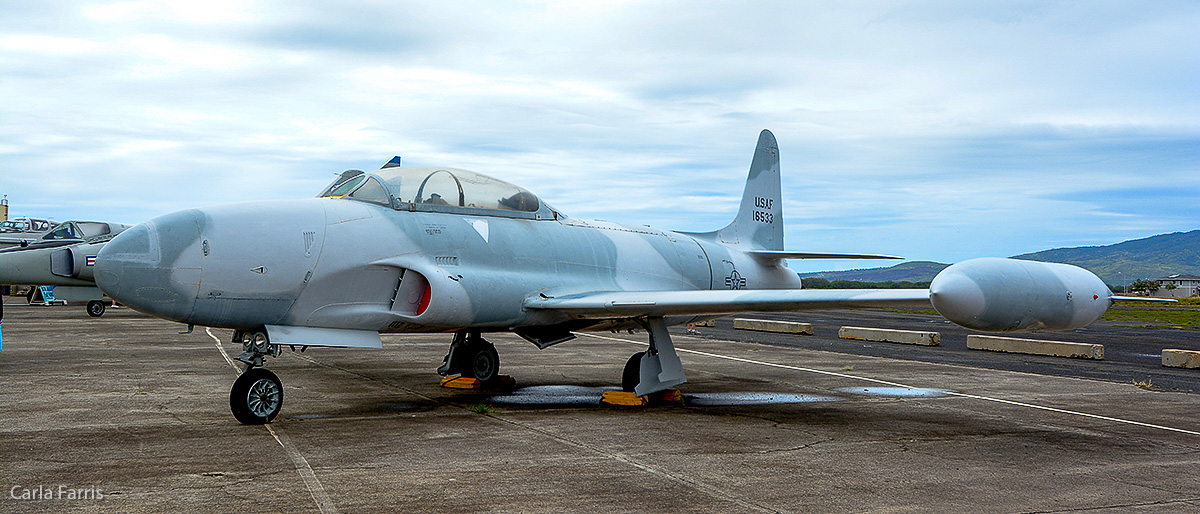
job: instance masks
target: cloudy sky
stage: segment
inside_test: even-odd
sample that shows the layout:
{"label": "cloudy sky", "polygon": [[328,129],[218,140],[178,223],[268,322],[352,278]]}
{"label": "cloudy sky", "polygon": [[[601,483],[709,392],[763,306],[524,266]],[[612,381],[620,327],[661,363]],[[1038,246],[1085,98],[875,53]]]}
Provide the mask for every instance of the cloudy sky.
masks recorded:
{"label": "cloudy sky", "polygon": [[[0,4],[0,191],[10,199],[11,214],[136,222],[177,210],[233,201],[313,196],[343,169],[374,169],[396,154],[408,165],[443,165],[477,170],[525,186],[570,215],[681,230],[714,230],[735,212],[758,132],[769,127],[780,141],[789,250],[888,253],[945,263],[980,256],[1005,256],[1063,246],[1097,245],[1200,227],[1200,6],[1195,2],[546,2],[256,1],[248,0],[81,2],[44,0]],[[862,262],[792,262],[798,270],[861,268]]]}

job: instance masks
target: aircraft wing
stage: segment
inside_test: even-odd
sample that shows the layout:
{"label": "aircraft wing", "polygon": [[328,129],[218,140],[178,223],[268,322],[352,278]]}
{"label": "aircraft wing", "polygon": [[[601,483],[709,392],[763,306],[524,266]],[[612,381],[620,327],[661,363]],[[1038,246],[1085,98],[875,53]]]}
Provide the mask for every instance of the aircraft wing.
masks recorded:
{"label": "aircraft wing", "polygon": [[705,290],[683,291],[615,291],[595,292],[549,297],[541,294],[525,298],[524,306],[529,309],[556,311],[576,319],[602,319],[650,316],[723,315],[748,312],[786,311],[854,307],[930,307],[930,292],[924,289],[780,289],[776,290]]}

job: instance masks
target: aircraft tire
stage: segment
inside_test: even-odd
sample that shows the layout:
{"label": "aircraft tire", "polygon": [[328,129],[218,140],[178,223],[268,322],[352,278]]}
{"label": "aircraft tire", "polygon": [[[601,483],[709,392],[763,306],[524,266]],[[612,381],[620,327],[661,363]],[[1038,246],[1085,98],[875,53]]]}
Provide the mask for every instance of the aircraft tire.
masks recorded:
{"label": "aircraft tire", "polygon": [[88,302],[86,309],[89,316],[94,317],[99,317],[103,315],[106,308],[103,301],[93,300]]}
{"label": "aircraft tire", "polygon": [[500,363],[498,354],[493,345],[485,343],[472,348],[470,354],[471,356],[470,365],[467,371],[471,375],[482,382],[488,382],[498,376]]}
{"label": "aircraft tire", "polygon": [[622,378],[622,390],[628,392],[633,392],[640,381],[640,363],[642,358],[647,352],[639,352],[632,355],[624,367]]}
{"label": "aircraft tire", "polygon": [[280,412],[283,401],[283,390],[281,382],[275,374],[268,370],[261,368],[251,368],[240,375],[233,385],[230,395],[230,405],[233,415],[240,423],[250,425],[258,425],[269,423]]}

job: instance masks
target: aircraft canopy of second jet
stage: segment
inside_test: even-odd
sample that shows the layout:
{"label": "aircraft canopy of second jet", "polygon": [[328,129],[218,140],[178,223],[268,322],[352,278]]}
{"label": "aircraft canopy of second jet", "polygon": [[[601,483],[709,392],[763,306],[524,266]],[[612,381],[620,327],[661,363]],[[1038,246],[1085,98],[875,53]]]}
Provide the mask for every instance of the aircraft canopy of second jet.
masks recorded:
{"label": "aircraft canopy of second jet", "polygon": [[563,216],[539,200],[537,196],[523,188],[477,172],[445,167],[386,167],[368,174],[354,169],[345,172],[319,196],[352,199],[386,206],[399,210],[485,215],[529,219],[555,219]]}

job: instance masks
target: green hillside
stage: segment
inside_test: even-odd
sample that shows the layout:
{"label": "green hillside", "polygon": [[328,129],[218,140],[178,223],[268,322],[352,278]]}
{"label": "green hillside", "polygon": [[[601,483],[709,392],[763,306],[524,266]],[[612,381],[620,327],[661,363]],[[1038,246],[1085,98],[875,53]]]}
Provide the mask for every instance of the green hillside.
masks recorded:
{"label": "green hillside", "polygon": [[1111,245],[1054,249],[1014,256],[1014,258],[1040,261],[1069,263],[1090,270],[1110,285],[1119,285],[1124,280],[1127,284],[1141,278],[1155,279],[1174,274],[1185,274],[1200,275],[1200,229],[1187,232],[1180,232],[1127,241]]}

